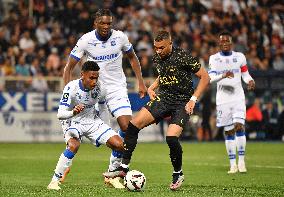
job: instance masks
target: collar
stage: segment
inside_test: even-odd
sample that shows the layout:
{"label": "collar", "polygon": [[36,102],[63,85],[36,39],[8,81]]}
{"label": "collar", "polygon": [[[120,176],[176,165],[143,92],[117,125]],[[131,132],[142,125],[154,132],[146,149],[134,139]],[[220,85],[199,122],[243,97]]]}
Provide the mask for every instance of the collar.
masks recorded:
{"label": "collar", "polygon": [[84,88],[83,85],[81,78],[79,81],[79,87],[82,91],[87,92],[89,92],[89,90]]}
{"label": "collar", "polygon": [[221,51],[220,50],[220,55],[223,56],[228,56],[232,55],[232,51],[227,52]]}
{"label": "collar", "polygon": [[110,31],[107,37],[103,37],[100,35],[99,34],[97,31],[98,30],[95,30],[95,34],[97,39],[100,41],[106,41],[110,38],[112,34],[112,30]]}

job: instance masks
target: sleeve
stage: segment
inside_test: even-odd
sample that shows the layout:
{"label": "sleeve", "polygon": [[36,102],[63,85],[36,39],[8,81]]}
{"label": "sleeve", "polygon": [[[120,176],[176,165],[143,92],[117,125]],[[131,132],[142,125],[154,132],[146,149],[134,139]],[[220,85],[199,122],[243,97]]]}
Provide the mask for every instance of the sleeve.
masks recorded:
{"label": "sleeve", "polygon": [[215,67],[212,56],[210,56],[209,59],[209,68],[208,73],[210,77],[210,83],[217,82],[221,80],[222,78],[222,74],[220,74],[218,75],[216,70]]}
{"label": "sleeve", "polygon": [[190,55],[185,52],[184,53],[183,55],[182,53],[181,62],[182,60],[181,64],[184,65],[185,65],[186,69],[189,69],[191,73],[195,73],[198,72],[201,67],[201,65],[199,61],[198,62],[197,58]]}
{"label": "sleeve", "polygon": [[73,117],[73,110],[71,105],[72,103],[72,95],[73,89],[70,83],[68,83],[65,87],[63,91],[62,97],[61,97],[59,106],[57,116],[58,119],[63,120]]}
{"label": "sleeve", "polygon": [[244,55],[243,53],[241,57],[241,63],[242,61],[240,69],[241,71],[241,75],[243,80],[247,85],[249,82],[249,81],[253,80],[253,79],[249,73],[248,70],[246,58]]}
{"label": "sleeve", "polygon": [[126,53],[127,53],[133,50],[133,47],[131,43],[130,43],[128,38],[126,34],[122,33],[122,51]]}
{"label": "sleeve", "polygon": [[86,41],[83,36],[78,40],[78,41],[75,46],[72,50],[70,54],[70,58],[71,57],[77,60],[78,62],[81,59],[84,54],[84,53],[86,46]]}

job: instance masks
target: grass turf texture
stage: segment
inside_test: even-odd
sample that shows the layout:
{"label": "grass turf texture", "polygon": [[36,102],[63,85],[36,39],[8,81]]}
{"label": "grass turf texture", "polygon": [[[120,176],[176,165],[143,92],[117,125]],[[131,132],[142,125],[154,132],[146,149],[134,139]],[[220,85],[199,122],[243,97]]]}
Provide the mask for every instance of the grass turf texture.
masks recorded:
{"label": "grass turf texture", "polygon": [[224,143],[218,142],[213,143],[182,143],[184,152],[183,157],[183,171],[185,175],[185,182],[180,190],[174,192],[169,190],[169,186],[171,179],[172,169],[168,155],[169,150],[165,143],[144,143],[138,144],[132,160],[131,169],[135,169],[143,172],[147,179],[146,189],[142,192],[132,192],[106,187],[103,181],[102,173],[107,169],[110,150],[105,147],[96,148],[90,144],[82,144],[73,164],[71,171],[66,181],[61,187],[62,191],[50,191],[46,189],[51,177],[59,156],[65,148],[64,144],[0,144],[0,196],[107,196],[105,197],[113,196],[117,197],[122,196],[157,196],[161,197],[166,196],[237,196],[284,196],[284,143],[249,142],[247,146],[247,155],[246,159],[247,163],[248,173],[242,174],[226,175],[229,168],[229,162],[226,155]]}

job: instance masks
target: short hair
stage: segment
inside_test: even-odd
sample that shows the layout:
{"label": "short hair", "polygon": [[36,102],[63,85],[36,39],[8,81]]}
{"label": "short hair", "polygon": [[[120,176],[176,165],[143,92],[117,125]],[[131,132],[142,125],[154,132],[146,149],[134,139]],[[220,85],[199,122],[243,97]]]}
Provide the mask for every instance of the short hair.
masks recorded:
{"label": "short hair", "polygon": [[167,39],[171,38],[170,32],[169,32],[165,30],[161,30],[159,31],[155,34],[154,41],[158,41],[157,42]]}
{"label": "short hair", "polygon": [[108,9],[99,9],[95,14],[94,16],[94,20],[98,19],[99,17],[106,16],[111,16],[112,17],[113,16],[111,11]]}
{"label": "short hair", "polygon": [[222,36],[228,36],[232,38],[232,34],[231,33],[227,31],[224,31],[220,33],[219,36],[219,37]]}
{"label": "short hair", "polygon": [[81,72],[82,70],[82,72],[93,71],[99,71],[100,69],[100,68],[96,62],[92,61],[86,61],[82,66]]}

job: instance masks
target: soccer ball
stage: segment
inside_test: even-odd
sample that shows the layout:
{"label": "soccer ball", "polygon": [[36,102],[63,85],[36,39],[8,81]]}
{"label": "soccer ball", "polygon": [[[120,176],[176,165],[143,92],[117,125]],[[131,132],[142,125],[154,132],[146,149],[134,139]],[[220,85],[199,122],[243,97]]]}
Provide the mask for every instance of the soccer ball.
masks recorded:
{"label": "soccer ball", "polygon": [[127,189],[131,191],[140,191],[145,187],[146,183],[146,179],[145,175],[141,172],[136,170],[132,170],[127,173],[124,179],[124,184]]}

